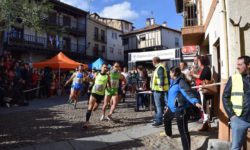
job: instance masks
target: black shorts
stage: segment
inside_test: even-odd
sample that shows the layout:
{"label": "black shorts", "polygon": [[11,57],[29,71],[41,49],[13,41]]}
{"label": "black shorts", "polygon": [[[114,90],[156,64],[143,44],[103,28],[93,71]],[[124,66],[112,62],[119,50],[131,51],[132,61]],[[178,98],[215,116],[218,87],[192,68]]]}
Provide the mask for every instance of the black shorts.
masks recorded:
{"label": "black shorts", "polygon": [[118,95],[122,95],[122,88],[120,86],[118,89]]}
{"label": "black shorts", "polygon": [[104,95],[100,95],[95,93],[91,93],[91,97],[92,95],[96,100],[96,101],[98,104],[102,102],[101,101],[104,99]]}

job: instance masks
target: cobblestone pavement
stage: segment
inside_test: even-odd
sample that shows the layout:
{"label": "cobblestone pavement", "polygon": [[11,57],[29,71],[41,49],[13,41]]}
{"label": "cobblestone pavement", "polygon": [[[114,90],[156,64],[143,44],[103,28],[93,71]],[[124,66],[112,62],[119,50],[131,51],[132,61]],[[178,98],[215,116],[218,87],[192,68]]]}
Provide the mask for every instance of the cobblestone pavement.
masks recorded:
{"label": "cobblestone pavement", "polygon": [[[65,141],[85,137],[89,137],[107,135],[111,133],[127,130],[127,129],[139,127],[147,123],[150,123],[153,117],[154,113],[153,111],[147,111],[135,112],[134,107],[135,103],[133,99],[129,99],[124,103],[120,103],[113,116],[114,121],[100,121],[101,111],[101,105],[98,110],[92,114],[91,120],[91,127],[87,130],[82,129],[83,120],[85,120],[85,115],[87,108],[87,101],[82,101],[78,103],[77,109],[73,109],[73,105],[66,104],[67,98],[65,97],[58,97],[56,98],[32,101],[30,106],[21,108],[11,108],[4,112],[4,110],[0,110],[0,149],[9,149],[22,147],[35,144],[46,143],[50,143],[58,141]],[[169,140],[164,137],[160,137],[158,133],[139,138],[129,142],[125,142],[107,147],[106,149],[144,149],[181,149],[181,144],[179,134],[176,126],[173,126],[173,130],[174,138]],[[206,149],[208,138],[216,138],[216,131],[205,133],[197,132],[197,128],[201,125],[197,123],[191,123],[189,125],[191,136],[192,149]],[[43,107],[39,108],[38,104]]]}
{"label": "cobblestone pavement", "polygon": [[[111,150],[109,149],[116,150],[130,149],[133,150],[182,150],[182,146],[181,141],[177,127],[178,126],[173,126],[173,138],[169,139],[160,136],[160,132],[158,133],[152,134],[135,140],[131,142],[128,142],[116,145],[110,146],[102,150]],[[216,128],[212,128],[211,131],[213,132],[197,132],[197,128],[201,126],[200,124],[196,123],[189,123],[189,127],[191,138],[191,149],[194,150],[207,150],[207,148],[208,140],[212,138],[217,138],[218,133]]]}
{"label": "cobblestone pavement", "polygon": [[[84,137],[89,137],[99,135],[104,135],[109,134],[113,132],[125,130],[129,128],[141,125],[150,122],[154,113],[151,111],[135,112],[134,107],[135,103],[133,99],[129,99],[124,103],[120,103],[115,111],[114,116],[113,114],[114,121],[100,121],[101,111],[100,105],[99,108],[96,112],[92,113],[92,116],[90,120],[91,124],[90,128],[88,130],[84,130],[81,128],[85,119],[85,115],[87,108],[87,101],[82,101],[77,104],[77,109],[73,109],[73,105],[66,104],[67,98],[65,97],[57,97],[59,98],[54,98],[42,100],[35,100],[31,102],[30,106],[22,108],[10,108],[6,111],[9,113],[5,113],[1,109],[0,118],[0,149],[7,149],[21,147],[33,144],[42,143],[46,143],[66,140]],[[48,106],[44,105],[41,109],[35,104],[32,105],[32,103],[42,103],[49,103],[52,105]]]}

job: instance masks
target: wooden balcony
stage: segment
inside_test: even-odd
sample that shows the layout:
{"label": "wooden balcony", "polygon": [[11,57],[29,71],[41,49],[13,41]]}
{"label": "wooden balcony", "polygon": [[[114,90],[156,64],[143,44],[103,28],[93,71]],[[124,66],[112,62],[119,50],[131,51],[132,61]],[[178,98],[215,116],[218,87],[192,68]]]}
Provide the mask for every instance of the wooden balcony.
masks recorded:
{"label": "wooden balcony", "polygon": [[36,36],[32,35],[28,35],[26,34],[22,35],[14,33],[8,33],[8,37],[6,37],[5,44],[5,48],[9,50],[26,52],[29,51],[41,53],[51,54],[52,53],[57,53],[60,51],[62,51],[66,53],[78,54],[85,54],[86,49],[85,45],[75,44],[71,43],[67,44],[65,42],[59,41],[50,41],[43,37]]}
{"label": "wooden balcony", "polygon": [[187,26],[181,29],[181,30],[183,38],[183,44],[184,46],[189,45],[199,45],[203,39],[204,37],[205,32],[204,30],[204,26]]}

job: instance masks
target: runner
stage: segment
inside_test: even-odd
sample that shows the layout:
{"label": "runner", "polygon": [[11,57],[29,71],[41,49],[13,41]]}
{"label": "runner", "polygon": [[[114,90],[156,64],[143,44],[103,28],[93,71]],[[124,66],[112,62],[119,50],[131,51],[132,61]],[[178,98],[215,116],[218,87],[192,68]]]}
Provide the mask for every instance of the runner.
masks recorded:
{"label": "runner", "polygon": [[69,103],[74,103],[74,107],[76,110],[77,101],[81,91],[83,87],[83,82],[85,75],[83,72],[83,67],[84,66],[80,65],[75,73],[73,73],[69,80],[67,80],[64,86],[66,86],[69,82],[73,81],[72,83],[70,95],[69,99]]}
{"label": "runner", "polygon": [[[118,104],[120,102],[123,97],[125,99],[125,95],[122,94],[126,92],[124,92],[126,89],[126,79],[124,75],[122,74],[121,69],[122,68],[119,68],[120,76],[121,76],[119,81],[118,96]],[[125,102],[125,100],[123,101]]]}
{"label": "runner", "polygon": [[[119,71],[120,66],[118,62],[115,62],[113,66],[111,71],[110,72],[110,80],[111,88],[107,89],[106,88],[104,102],[102,109],[102,115],[100,119],[100,120],[104,120],[105,116],[106,108],[108,104],[112,104],[111,105],[110,111],[106,118],[107,120],[111,120],[112,119],[111,116],[113,113],[119,100],[118,95],[119,82],[120,78],[122,81],[122,77]],[[112,97],[112,102],[110,102],[110,101]]]}
{"label": "runner", "polygon": [[95,111],[98,107],[101,102],[104,98],[105,92],[105,90],[107,86],[108,81],[107,68],[107,64],[103,64],[100,73],[96,73],[95,77],[94,78],[94,83],[93,87],[91,91],[91,95],[89,101],[88,109],[86,113],[86,121],[83,127],[84,128],[88,128],[89,124],[89,121],[92,111]]}

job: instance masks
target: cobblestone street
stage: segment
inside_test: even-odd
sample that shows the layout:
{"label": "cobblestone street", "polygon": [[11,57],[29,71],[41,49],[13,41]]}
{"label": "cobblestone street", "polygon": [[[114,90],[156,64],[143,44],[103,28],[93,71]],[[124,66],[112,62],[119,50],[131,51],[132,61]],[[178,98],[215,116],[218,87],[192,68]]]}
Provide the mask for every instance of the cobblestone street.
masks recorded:
{"label": "cobblestone street", "polygon": [[[1,128],[0,149],[8,149],[24,147],[30,145],[36,144],[51,143],[59,141],[73,140],[74,139],[87,137],[102,136],[108,135],[115,132],[119,132],[139,127],[151,122],[154,111],[148,111],[134,112],[134,100],[129,99],[124,103],[120,103],[113,116],[114,121],[99,121],[101,114],[101,106],[97,111],[93,113],[91,120],[91,125],[89,129],[81,129],[83,121],[85,120],[85,114],[87,106],[87,101],[82,101],[78,103],[77,109],[73,109],[73,105],[66,104],[66,97],[56,97],[45,100],[33,100],[28,107],[20,107],[5,109],[4,107],[0,112],[0,121],[1,119],[0,128]],[[149,149],[179,149],[181,145],[176,126],[173,126],[175,135],[173,139],[168,140],[164,137],[159,137],[159,132],[146,136],[135,139],[131,142],[124,142],[107,147],[107,149]],[[192,140],[192,149],[206,147],[206,143],[198,141],[206,138],[210,135],[196,132],[197,123],[190,123],[190,127]],[[217,135],[214,131],[213,134]],[[149,128],[153,128],[150,125]]]}

